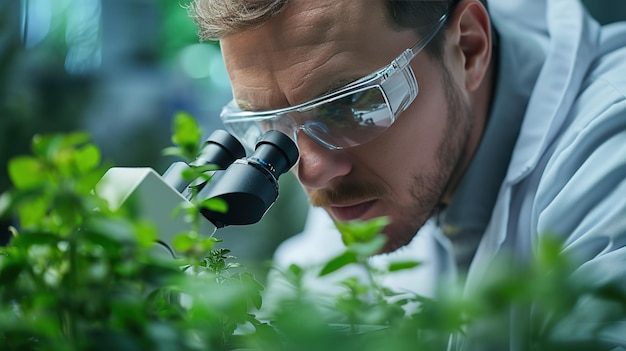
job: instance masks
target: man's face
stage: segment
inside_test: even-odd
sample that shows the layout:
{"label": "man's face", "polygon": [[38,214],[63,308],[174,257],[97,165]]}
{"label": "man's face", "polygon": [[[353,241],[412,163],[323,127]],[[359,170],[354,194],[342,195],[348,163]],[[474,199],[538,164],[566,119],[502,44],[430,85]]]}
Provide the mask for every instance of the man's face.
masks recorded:
{"label": "man's face", "polygon": [[[371,142],[342,150],[329,150],[300,131],[297,140],[301,156],[295,171],[313,205],[323,207],[335,221],[364,220],[387,215],[392,222],[383,230],[389,240],[383,251],[392,251],[408,243],[425,221],[448,195],[448,186],[458,175],[460,166],[467,161],[467,148],[471,127],[467,96],[456,84],[454,73],[422,52],[411,62],[419,87],[418,97],[389,129]],[[366,75],[386,65],[420,38],[413,30],[398,30],[392,27],[383,1],[292,1],[284,11],[258,28],[229,36],[221,40],[223,54],[232,82],[234,96],[242,109],[269,110],[303,103]]]}

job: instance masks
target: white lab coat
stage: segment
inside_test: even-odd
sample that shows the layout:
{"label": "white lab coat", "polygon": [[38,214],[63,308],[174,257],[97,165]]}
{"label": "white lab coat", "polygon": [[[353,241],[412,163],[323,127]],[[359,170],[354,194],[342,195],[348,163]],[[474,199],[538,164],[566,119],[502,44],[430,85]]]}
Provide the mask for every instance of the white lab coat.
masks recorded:
{"label": "white lab coat", "polygon": [[[532,256],[542,235],[558,235],[565,245],[565,251],[580,264],[577,274],[583,277],[594,276],[594,283],[601,284],[610,280],[626,285],[626,23],[615,24],[602,28],[592,20],[578,1],[566,0],[518,1],[490,1],[495,27],[503,33],[512,32],[521,33],[544,50],[545,58],[528,103],[518,139],[489,223],[470,267],[465,289],[471,290],[479,285],[495,255],[502,250],[513,252],[522,262]],[[604,337],[622,347],[626,345],[626,326]],[[472,342],[458,341],[454,349],[472,349]],[[568,331],[567,337],[577,337],[576,333],[585,329],[584,325]],[[514,338],[510,340],[510,349],[517,349],[519,344]],[[513,311],[511,329],[517,328],[515,314],[520,311]]]}
{"label": "white lab coat", "polygon": [[[547,233],[558,234],[565,243],[566,251],[581,262],[579,274],[595,274],[598,283],[610,279],[620,279],[626,285],[626,135],[626,22],[602,27],[588,15],[578,0],[494,0],[489,3],[494,25],[500,34],[500,65],[498,90],[491,120],[497,120],[509,110],[520,114],[519,134],[499,188],[495,189],[495,203],[467,276],[466,289],[470,291],[480,284],[484,273],[498,252],[505,250],[512,252],[522,261],[532,256],[541,235]],[[398,290],[414,291],[425,296],[431,294],[442,271],[453,272],[451,244],[431,220],[418,234],[412,243],[398,252],[372,259],[379,264],[406,256],[428,263],[412,271],[388,279],[382,283]],[[316,210],[311,210],[311,220],[303,233],[285,242],[274,255],[278,266],[296,263],[305,266],[322,262],[341,250],[341,242],[328,217]],[[467,178],[465,188],[475,187],[472,181],[489,172],[480,162],[489,162],[489,152],[479,151]],[[339,278],[330,276],[323,279],[312,277],[309,283],[323,292]],[[500,132],[495,128],[490,139],[484,141],[483,149],[493,149]],[[471,341],[456,339],[450,349],[472,349]],[[516,350],[516,340],[512,339],[509,347]]]}
{"label": "white lab coat", "polygon": [[[525,26],[534,29],[526,34],[546,49],[546,57],[530,97],[519,137],[493,212],[492,218],[472,266],[478,266],[487,261],[508,241],[517,250],[532,250],[539,234],[547,232],[560,234],[569,248],[590,259],[603,252],[601,247],[615,245],[616,250],[626,243],[624,228],[626,213],[626,23],[615,24],[602,28],[588,16],[579,2],[573,0],[519,1],[504,5],[504,1],[492,1],[489,8],[494,14],[494,23],[500,32],[508,29],[520,31]],[[596,241],[603,238],[598,244],[578,247],[585,240]],[[612,235],[622,235],[624,239],[616,241]],[[541,8],[546,8],[547,15],[541,15]],[[544,25],[536,19],[546,18]],[[610,226],[616,228],[611,235]]]}

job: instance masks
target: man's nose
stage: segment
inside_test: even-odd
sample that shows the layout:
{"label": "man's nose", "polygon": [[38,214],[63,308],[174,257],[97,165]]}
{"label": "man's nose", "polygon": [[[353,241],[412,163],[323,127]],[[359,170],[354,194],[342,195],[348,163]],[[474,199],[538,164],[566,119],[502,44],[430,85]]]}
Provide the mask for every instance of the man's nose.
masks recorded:
{"label": "man's nose", "polygon": [[297,167],[297,175],[299,180],[305,188],[316,189],[324,188],[335,179],[346,175],[351,172],[352,166],[349,156],[345,151],[328,149],[314,140],[303,132],[299,130],[298,135],[298,147],[300,152],[300,156]]}

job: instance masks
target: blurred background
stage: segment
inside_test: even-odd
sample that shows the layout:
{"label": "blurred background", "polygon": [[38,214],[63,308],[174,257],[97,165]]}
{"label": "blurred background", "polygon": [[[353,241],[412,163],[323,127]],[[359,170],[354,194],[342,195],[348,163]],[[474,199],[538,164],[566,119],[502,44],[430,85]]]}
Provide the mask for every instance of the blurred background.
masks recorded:
{"label": "blurred background", "polygon": [[[0,193],[9,188],[6,164],[12,156],[29,153],[32,135],[81,130],[89,132],[101,150],[106,161],[118,166],[151,167],[161,173],[176,159],[161,156],[161,150],[170,145],[171,121],[175,111],[185,111],[194,115],[201,124],[206,135],[221,126],[218,116],[222,106],[231,99],[230,85],[217,43],[199,43],[194,25],[188,17],[184,5],[190,0],[0,0]],[[281,176],[281,196],[260,223],[254,225],[221,229],[217,234],[233,252],[240,262],[262,272],[278,243],[302,229],[308,207],[306,198],[292,174]],[[603,24],[626,18],[626,0],[587,0],[586,5]],[[0,243],[6,242],[6,231],[0,231]]]}
{"label": "blurred background", "polygon": [[[0,0],[0,193],[10,188],[6,166],[10,157],[30,153],[30,145],[33,135],[81,130],[89,132],[102,152],[105,161],[117,166],[151,167],[162,174],[176,158],[162,156],[161,151],[171,144],[171,121],[176,111],[188,111],[200,122],[206,137],[214,130],[222,127],[218,117],[222,106],[232,98],[229,81],[217,43],[199,43],[195,27],[184,7],[186,0]],[[265,271],[265,264],[280,241],[302,229],[307,209],[307,199],[293,175],[286,174],[280,177],[280,196],[263,220],[255,225],[221,228],[216,235],[240,262],[255,270]],[[0,242],[5,243],[7,239],[7,223],[3,223]]]}

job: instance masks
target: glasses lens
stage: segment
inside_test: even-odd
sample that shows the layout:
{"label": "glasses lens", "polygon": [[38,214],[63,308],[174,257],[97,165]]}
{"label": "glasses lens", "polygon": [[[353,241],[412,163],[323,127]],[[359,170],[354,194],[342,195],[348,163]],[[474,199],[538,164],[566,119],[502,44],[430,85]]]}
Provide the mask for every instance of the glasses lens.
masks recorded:
{"label": "glasses lens", "polygon": [[385,96],[378,86],[371,86],[335,99],[314,107],[310,110],[299,113],[308,117],[298,121],[306,133],[332,148],[342,148],[359,145],[368,142],[382,133],[391,125],[393,118]]}
{"label": "glasses lens", "polygon": [[350,92],[305,108],[258,119],[246,118],[224,120],[226,128],[234,135],[247,147],[252,150],[263,133],[269,130],[278,130],[293,138],[297,130],[302,129],[306,134],[320,142],[330,149],[339,149],[363,144],[375,138],[387,129],[393,123],[393,115],[386,98],[379,86],[369,86],[359,90]]}
{"label": "glasses lens", "polygon": [[248,150],[254,150],[256,144],[260,139],[263,133],[263,131],[260,127],[259,123],[254,121],[239,120],[230,122],[224,121],[224,125],[227,131],[237,138]]}

